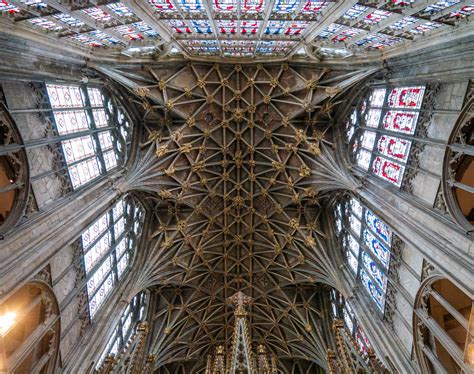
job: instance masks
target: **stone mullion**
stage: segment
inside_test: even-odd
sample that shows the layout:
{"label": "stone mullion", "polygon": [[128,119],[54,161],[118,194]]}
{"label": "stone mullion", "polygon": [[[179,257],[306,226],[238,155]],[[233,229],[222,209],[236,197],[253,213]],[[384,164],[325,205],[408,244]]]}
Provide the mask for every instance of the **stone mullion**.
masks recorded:
{"label": "stone mullion", "polygon": [[41,138],[24,142],[23,144],[19,144],[5,145],[0,146],[0,156],[19,151],[19,150],[24,149],[32,149],[45,146],[56,144],[66,140],[70,140],[79,137],[94,134],[92,133],[100,132],[108,130],[114,130],[114,127],[109,126],[103,128],[91,130],[92,131],[86,130],[72,133],[50,137]]}
{"label": "stone mullion", "polygon": [[[397,234],[406,243],[411,243],[427,260],[463,285],[469,290],[472,282],[468,281],[471,266],[469,262],[467,253],[470,241],[456,226],[441,218],[429,208],[412,198],[408,203],[406,194],[382,187],[372,179],[368,179],[370,190],[366,187],[357,193],[372,206],[377,207],[376,212]],[[445,258],[450,258],[453,263],[459,266],[456,272],[452,271],[452,263],[448,269]],[[411,209],[403,209],[410,204]],[[415,243],[414,238],[418,239]]]}

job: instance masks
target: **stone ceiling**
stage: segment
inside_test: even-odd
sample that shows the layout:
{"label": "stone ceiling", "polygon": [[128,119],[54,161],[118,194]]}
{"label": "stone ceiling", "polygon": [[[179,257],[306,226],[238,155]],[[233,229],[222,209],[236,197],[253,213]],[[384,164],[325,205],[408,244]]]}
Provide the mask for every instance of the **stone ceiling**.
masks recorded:
{"label": "stone ceiling", "polygon": [[181,54],[188,58],[210,58],[224,60],[242,58],[247,59],[264,58],[269,59],[286,58],[296,55],[312,58],[362,56],[382,57],[386,51],[397,50],[404,51],[414,43],[418,45],[445,36],[449,38],[462,37],[472,33],[469,17],[474,11],[472,4],[465,0],[372,0],[368,1],[260,0],[126,0],[120,2],[108,0],[43,0],[0,0],[0,24],[10,32],[36,31],[56,44],[74,46],[100,54],[104,52],[108,57],[123,54],[131,57],[149,55],[156,57]]}
{"label": "stone ceiling", "polygon": [[144,66],[139,68],[96,67],[102,72],[127,87],[143,109],[143,132],[139,155],[131,166],[125,178],[115,187],[123,191],[141,191],[153,209],[154,217],[140,280],[140,287],[154,286],[161,299],[156,307],[152,351],[157,354],[159,366],[171,361],[197,360],[216,344],[229,342],[233,328],[233,312],[225,300],[239,290],[251,297],[250,320],[254,340],[264,342],[281,358],[303,358],[320,363],[324,362],[325,347],[321,311],[323,300],[318,282],[329,283],[338,277],[324,246],[325,233],[320,219],[325,213],[322,204],[323,198],[337,190],[357,188],[356,180],[335,160],[332,127],[334,110],[342,92],[374,72],[369,70],[343,71],[285,64],[251,66],[187,63],[179,65]]}

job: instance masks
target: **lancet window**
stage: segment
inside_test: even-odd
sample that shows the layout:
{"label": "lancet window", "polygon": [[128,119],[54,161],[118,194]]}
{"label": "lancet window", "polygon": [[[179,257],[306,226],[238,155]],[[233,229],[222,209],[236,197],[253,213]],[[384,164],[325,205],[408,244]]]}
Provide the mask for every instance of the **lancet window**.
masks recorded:
{"label": "lancet window", "polygon": [[354,162],[359,168],[376,176],[398,187],[402,185],[403,179],[415,133],[425,92],[425,86],[417,85],[397,87],[388,86],[371,88],[367,97],[360,102],[354,110],[347,124],[347,135],[350,140],[352,157]]}
{"label": "lancet window", "polygon": [[131,336],[138,322],[144,321],[146,314],[146,310],[148,303],[148,295],[146,291],[142,291],[133,298],[130,303],[122,314],[112,335],[108,342],[102,355],[98,362],[102,363],[106,356],[115,355],[124,347]]}
{"label": "lancet window", "polygon": [[344,251],[345,257],[351,271],[375,304],[380,312],[384,313],[388,278],[388,273],[391,257],[391,250],[393,233],[389,226],[364,206],[355,197],[351,199],[339,204],[336,210],[336,226],[337,234]]}
{"label": "lancet window", "polygon": [[130,136],[130,123],[122,109],[118,107],[103,88],[80,85],[46,84],[46,88],[53,115],[55,128],[61,140],[61,146],[72,187],[76,189],[116,168],[123,161],[127,142]]}
{"label": "lancet window", "polygon": [[344,299],[340,293],[333,289],[330,294],[331,305],[332,309],[333,317],[344,321],[344,325],[347,330],[357,344],[360,351],[363,355],[366,355],[371,347],[371,345],[367,337],[362,328],[358,322],[352,309],[349,303]]}
{"label": "lancet window", "polygon": [[144,218],[144,210],[140,203],[128,197],[119,200],[113,207],[100,217],[82,233],[81,238],[83,253],[84,266],[87,282],[87,292],[89,304],[89,314],[92,319],[122,278],[126,270],[130,265],[139,239]]}

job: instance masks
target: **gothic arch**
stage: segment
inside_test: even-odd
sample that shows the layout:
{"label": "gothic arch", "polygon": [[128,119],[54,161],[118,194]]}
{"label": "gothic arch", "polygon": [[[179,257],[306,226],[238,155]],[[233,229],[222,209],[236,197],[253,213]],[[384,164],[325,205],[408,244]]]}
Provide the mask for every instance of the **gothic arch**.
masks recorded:
{"label": "gothic arch", "polygon": [[473,351],[474,347],[473,338],[473,298],[458,287],[448,279],[439,273],[434,273],[423,280],[415,300],[413,318],[414,347],[419,366],[422,373],[431,373],[440,371],[448,373],[470,372],[474,363]]}
{"label": "gothic arch", "polygon": [[444,158],[443,169],[443,181],[442,186],[448,212],[457,223],[467,231],[472,231],[474,223],[474,153],[472,149],[474,142],[472,135],[474,128],[474,118],[472,112],[474,109],[474,97],[470,97],[465,103],[458,119],[450,135]]}
{"label": "gothic arch", "polygon": [[56,372],[58,358],[61,327],[59,306],[53,290],[48,284],[42,281],[36,280],[26,284],[13,293],[7,300],[0,305],[0,315],[3,319],[0,334],[0,341],[5,350],[5,363],[0,362],[0,371],[4,370],[9,373],[20,373],[35,372],[47,374],[52,374]]}
{"label": "gothic arch", "polygon": [[25,150],[21,148],[23,143],[19,130],[4,104],[0,102],[0,145],[3,149],[0,153],[0,235],[6,233],[14,227],[22,217],[27,205],[30,187],[29,180],[29,171],[28,162]]}

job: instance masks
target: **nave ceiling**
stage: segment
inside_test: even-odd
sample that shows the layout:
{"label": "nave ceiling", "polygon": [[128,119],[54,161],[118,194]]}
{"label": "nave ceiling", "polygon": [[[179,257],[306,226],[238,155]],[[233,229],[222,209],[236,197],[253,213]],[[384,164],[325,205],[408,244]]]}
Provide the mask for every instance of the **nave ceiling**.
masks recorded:
{"label": "nave ceiling", "polygon": [[325,68],[281,64],[249,66],[189,63],[179,65],[144,66],[138,68],[96,66],[97,70],[124,85],[135,102],[141,106],[143,114],[138,154],[123,179],[115,183],[115,188],[142,194],[152,208],[153,217],[140,276],[140,287],[152,287],[160,296],[153,313],[153,336],[151,348],[160,364],[200,359],[217,344],[230,343],[233,327],[233,313],[227,299],[239,290],[252,298],[249,313],[254,341],[263,342],[282,359],[298,358],[323,364],[328,326],[323,314],[328,307],[322,283],[334,284],[337,277],[332,254],[326,252],[324,241],[327,237],[321,218],[328,215],[326,204],[336,190],[354,190],[359,184],[337,159],[333,116],[341,103],[342,94],[375,71],[369,70],[338,71]]}

